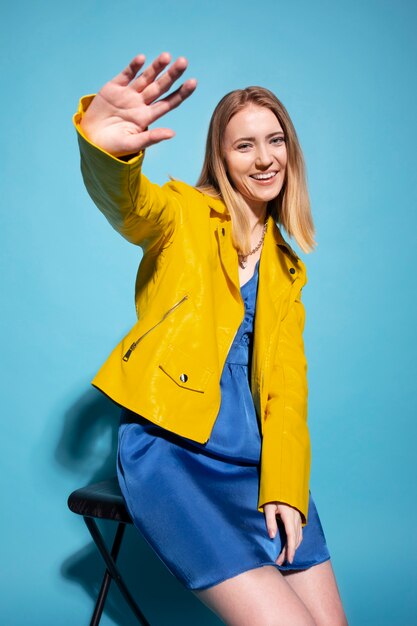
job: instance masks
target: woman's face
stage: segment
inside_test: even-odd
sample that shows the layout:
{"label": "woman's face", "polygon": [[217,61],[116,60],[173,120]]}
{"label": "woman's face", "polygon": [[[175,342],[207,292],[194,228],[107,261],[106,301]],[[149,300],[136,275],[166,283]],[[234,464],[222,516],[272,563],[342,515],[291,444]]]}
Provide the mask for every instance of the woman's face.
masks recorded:
{"label": "woman's face", "polygon": [[235,189],[241,193],[250,208],[257,212],[261,211],[266,207],[266,203],[278,196],[284,184],[287,160],[287,153],[283,129],[274,113],[268,108],[250,104],[232,117],[227,126],[224,137],[224,157],[229,177]]}

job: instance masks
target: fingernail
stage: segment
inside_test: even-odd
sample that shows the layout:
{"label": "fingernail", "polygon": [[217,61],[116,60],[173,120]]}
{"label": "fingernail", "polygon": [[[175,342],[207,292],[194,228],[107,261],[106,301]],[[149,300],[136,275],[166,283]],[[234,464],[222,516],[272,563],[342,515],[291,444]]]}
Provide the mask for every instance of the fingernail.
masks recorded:
{"label": "fingernail", "polygon": [[275,538],[276,534],[276,532],[271,530],[270,532],[269,530],[269,534],[270,538],[273,538],[271,539]]}

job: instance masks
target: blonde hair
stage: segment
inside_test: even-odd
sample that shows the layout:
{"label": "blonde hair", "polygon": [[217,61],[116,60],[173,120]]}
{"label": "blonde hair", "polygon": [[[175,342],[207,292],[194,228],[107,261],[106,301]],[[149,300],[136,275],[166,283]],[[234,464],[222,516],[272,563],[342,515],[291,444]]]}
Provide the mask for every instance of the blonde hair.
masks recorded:
{"label": "blonde hair", "polygon": [[311,252],[316,244],[314,237],[314,226],[310,206],[303,155],[294,126],[286,109],[274,94],[266,88],[251,86],[244,89],[235,90],[225,95],[217,105],[211,118],[207,137],[204,164],[195,188],[209,195],[223,200],[231,216],[232,226],[232,238],[234,246],[244,253],[250,252],[250,238],[249,223],[241,195],[232,185],[229,179],[223,154],[223,138],[227,125],[233,116],[250,104],[268,108],[275,114],[284,132],[287,152],[287,163],[285,180],[279,195],[268,203],[267,213],[271,214],[277,224],[282,225],[290,237],[294,237],[297,243],[304,252]]}

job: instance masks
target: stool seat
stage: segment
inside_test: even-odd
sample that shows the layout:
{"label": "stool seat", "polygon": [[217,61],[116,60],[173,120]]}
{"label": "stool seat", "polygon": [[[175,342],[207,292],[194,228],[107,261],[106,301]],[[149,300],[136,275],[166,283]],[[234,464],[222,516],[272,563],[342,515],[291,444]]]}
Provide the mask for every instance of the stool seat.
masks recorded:
{"label": "stool seat", "polygon": [[116,477],[89,485],[78,489],[72,492],[68,499],[68,506],[71,511],[82,516],[117,521],[127,524],[133,524],[132,520],[126,508],[119,485],[117,477]]}

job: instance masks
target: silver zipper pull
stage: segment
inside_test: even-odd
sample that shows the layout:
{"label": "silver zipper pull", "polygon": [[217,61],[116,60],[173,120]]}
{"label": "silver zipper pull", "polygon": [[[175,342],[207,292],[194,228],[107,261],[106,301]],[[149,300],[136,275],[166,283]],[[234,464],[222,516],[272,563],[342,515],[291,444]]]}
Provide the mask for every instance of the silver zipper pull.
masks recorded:
{"label": "silver zipper pull", "polygon": [[127,352],[125,353],[123,357],[123,361],[128,361],[132,352],[136,348],[137,342],[133,342],[135,343],[132,343]]}
{"label": "silver zipper pull", "polygon": [[136,341],[132,343],[128,350],[123,356],[123,361],[127,362],[130,358],[131,354],[135,349],[140,341],[149,333],[155,328],[176,308],[186,300],[188,299],[188,295],[185,295],[180,301],[175,304],[164,314],[162,318]]}

